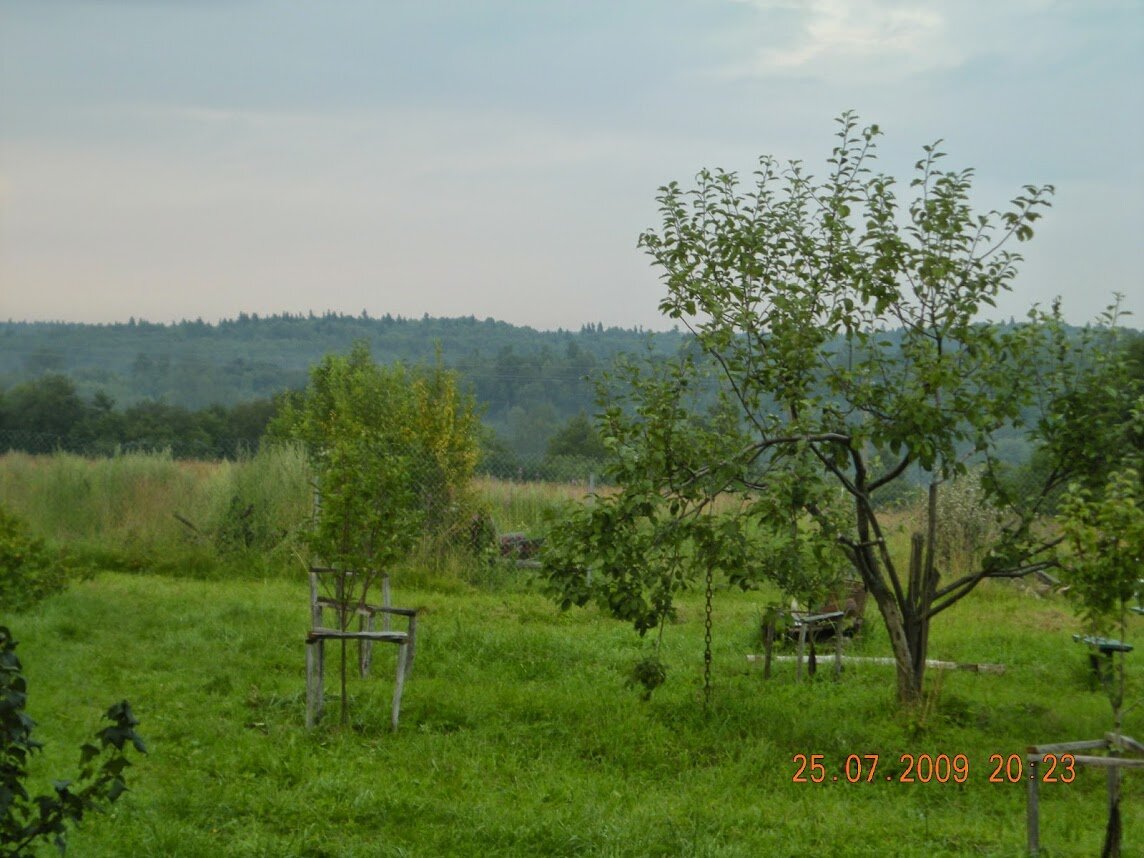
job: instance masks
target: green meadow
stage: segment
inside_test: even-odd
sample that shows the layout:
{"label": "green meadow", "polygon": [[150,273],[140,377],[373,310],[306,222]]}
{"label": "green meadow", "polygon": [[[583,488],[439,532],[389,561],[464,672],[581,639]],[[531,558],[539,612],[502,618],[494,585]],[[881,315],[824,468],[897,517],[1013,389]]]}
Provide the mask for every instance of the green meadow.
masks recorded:
{"label": "green meadow", "polygon": [[[991,781],[997,762],[1033,744],[1099,738],[1111,726],[1108,701],[1091,683],[1085,650],[1070,639],[1080,627],[1064,597],[991,581],[939,618],[932,629],[931,658],[1005,664],[1004,675],[930,670],[928,703],[910,712],[896,710],[893,667],[852,662],[836,681],[824,655],[817,676],[797,683],[793,664],[777,663],[769,681],[746,654],[759,651],[760,612],[772,594],[719,589],[714,600],[712,698],[703,705],[703,593],[684,594],[677,622],[664,633],[668,681],[646,702],[630,682],[631,669],[651,645],[595,609],[558,611],[533,572],[502,567],[471,572],[452,562],[429,569],[413,565],[395,574],[395,604],[419,608],[418,647],[396,734],[388,729],[394,654],[378,650],[370,679],[350,679],[350,727],[338,727],[333,677],[327,678],[327,720],[310,733],[304,729],[304,650],[308,597],[295,537],[308,512],[307,479],[300,460],[283,451],[225,465],[185,464],[154,456],[88,461],[65,456],[0,459],[0,499],[54,545],[67,546],[90,570],[63,592],[21,613],[0,610],[18,641],[43,751],[32,761],[36,790],[75,771],[78,745],[99,727],[100,713],[119,698],[131,701],[150,751],[128,771],[129,794],[71,834],[71,853],[80,856],[518,856],[1024,855],[1026,785]],[[1072,783],[1041,784],[1042,856],[1099,855],[1105,820],[1105,773],[1080,767]],[[584,488],[480,484],[500,530],[533,529],[542,509]],[[902,783],[906,756],[965,755],[965,782]],[[1131,772],[1124,779],[1124,854],[1144,849],[1144,776]],[[848,656],[887,656],[889,645],[872,603],[862,635],[846,645]],[[849,784],[843,767],[849,755],[877,755],[875,778]],[[825,782],[796,783],[797,754],[822,754]],[[1125,732],[1144,739],[1144,706],[1127,712]],[[1138,652],[1128,655],[1134,700],[1143,694]],[[1144,618],[1133,618],[1132,636],[1139,641]]]}

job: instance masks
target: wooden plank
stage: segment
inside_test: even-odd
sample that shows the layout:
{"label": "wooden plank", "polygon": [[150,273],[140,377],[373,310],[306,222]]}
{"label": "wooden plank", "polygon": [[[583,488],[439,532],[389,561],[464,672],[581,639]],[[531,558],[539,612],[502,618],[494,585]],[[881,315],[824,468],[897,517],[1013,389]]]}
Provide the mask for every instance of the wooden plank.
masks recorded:
{"label": "wooden plank", "polygon": [[828,612],[815,614],[804,614],[797,612],[791,612],[792,623],[795,627],[808,626],[814,626],[822,622],[840,619],[845,616],[843,611],[832,611]]}
{"label": "wooden plank", "polygon": [[1122,841],[1122,821],[1120,815],[1120,806],[1121,792],[1120,788],[1121,776],[1121,767],[1110,767],[1107,772],[1107,788],[1109,815],[1106,830],[1106,836],[1103,853],[1112,856],[1120,856]]}
{"label": "wooden plank", "polygon": [[1078,755],[1073,755],[1077,764],[1108,768],[1125,769],[1125,768],[1138,769],[1144,769],[1144,759],[1140,759],[1119,757],[1109,757]]}
{"label": "wooden plank", "polygon": [[840,622],[835,622],[834,626],[835,644],[834,675],[835,680],[840,679],[842,670],[843,648],[843,636]]}
{"label": "wooden plank", "polygon": [[342,630],[327,628],[315,628],[308,633],[307,640],[329,639],[340,640],[362,640],[398,643],[404,643],[409,635],[405,632],[366,631],[348,630]]}
{"label": "wooden plank", "polygon": [[[359,640],[359,677],[363,679],[368,677],[372,662],[372,639],[362,636]],[[368,634],[373,632],[373,614],[359,617],[359,632],[364,632]]]}
{"label": "wooden plank", "polygon": [[[801,682],[803,666],[803,662],[807,633],[807,626],[802,624],[799,628],[798,645],[796,659],[796,682]],[[781,660],[785,657],[778,657]]]}
{"label": "wooden plank", "polygon": [[[1076,764],[1104,768],[1115,768],[1144,769],[1144,759],[1119,757],[1072,754],[1068,752],[1073,758]],[[1026,758],[1029,763],[1043,763],[1044,754],[1028,754]],[[1060,754],[1052,754],[1059,758]]]}
{"label": "wooden plank", "polygon": [[1032,745],[1027,748],[1027,752],[1031,755],[1058,754],[1065,752],[1071,752],[1096,749],[1105,749],[1109,746],[1107,740],[1103,739],[1085,740],[1061,743],[1056,743]]}
{"label": "wooden plank", "polygon": [[[937,660],[926,660],[926,666],[930,668],[948,670],[960,670],[981,673],[1004,674],[1006,670],[1006,665],[983,663],[960,663]],[[860,663],[892,666],[898,664],[894,658],[881,657],[842,656],[842,663]],[[777,655],[772,657],[772,661],[797,661],[801,656],[791,656]],[[747,659],[752,662],[761,660],[765,657],[754,654],[748,654]]]}
{"label": "wooden plank", "polygon": [[[410,609],[380,606],[364,603],[358,603],[343,607],[342,603],[332,598],[320,597],[313,603],[319,608],[329,608],[336,611],[346,607],[348,612],[363,616],[379,614],[383,615],[411,617],[416,613],[416,609]],[[321,625],[319,620],[315,625]]]}
{"label": "wooden plank", "polygon": [[1123,734],[1118,735],[1110,732],[1105,734],[1105,738],[1111,746],[1113,744],[1119,745],[1122,749],[1135,753],[1144,754],[1144,743],[1139,742],[1131,737]]}
{"label": "wooden plank", "polygon": [[324,642],[320,639],[313,641],[308,641],[306,647],[306,729],[312,729],[321,718],[324,702]]}
{"label": "wooden plank", "polygon": [[400,706],[405,678],[409,649],[408,644],[402,643],[398,654],[396,679],[391,712],[391,727],[393,731],[397,731],[400,712]]}

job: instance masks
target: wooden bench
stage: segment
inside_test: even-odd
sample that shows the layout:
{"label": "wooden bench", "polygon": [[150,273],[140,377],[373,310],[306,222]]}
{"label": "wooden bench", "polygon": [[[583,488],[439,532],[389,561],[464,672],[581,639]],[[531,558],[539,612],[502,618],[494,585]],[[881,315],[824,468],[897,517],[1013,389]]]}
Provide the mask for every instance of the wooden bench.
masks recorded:
{"label": "wooden bench", "polygon": [[[801,680],[804,657],[807,662],[809,676],[815,675],[817,668],[816,643],[833,636],[835,642],[834,663],[834,676],[840,676],[842,668],[842,646],[844,636],[852,636],[860,631],[863,621],[867,595],[864,585],[859,581],[848,581],[839,591],[827,599],[819,609],[812,611],[791,610],[783,612],[790,620],[787,633],[797,640],[796,681]],[[764,678],[769,678],[779,616],[772,616],[764,624]]]}
{"label": "wooden bench", "polygon": [[[807,660],[809,676],[815,675],[817,667],[816,640],[829,634],[835,638],[835,676],[840,675],[843,634],[842,624],[846,615],[842,610],[815,613],[792,610],[784,613],[790,620],[787,633],[797,640],[796,681],[801,680],[803,661]],[[773,616],[763,624],[764,646],[764,678],[770,678],[774,644],[776,636],[779,617]]]}

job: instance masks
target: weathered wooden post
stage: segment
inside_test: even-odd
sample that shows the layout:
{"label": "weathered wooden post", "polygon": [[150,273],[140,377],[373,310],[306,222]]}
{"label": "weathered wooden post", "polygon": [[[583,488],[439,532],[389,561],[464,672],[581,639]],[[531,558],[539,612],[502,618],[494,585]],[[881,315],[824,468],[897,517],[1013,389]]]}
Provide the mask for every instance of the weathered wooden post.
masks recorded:
{"label": "weathered wooden post", "polygon": [[842,669],[843,641],[842,626],[843,617],[834,621],[835,652],[834,675],[834,680],[840,680]]}
{"label": "weathered wooden post", "polygon": [[773,616],[764,623],[764,679],[771,679],[773,645],[776,631],[776,621]]}
{"label": "weathered wooden post", "polygon": [[806,644],[807,632],[807,623],[802,623],[799,628],[799,633],[797,649],[796,670],[796,682],[802,682],[803,662]]}
{"label": "weathered wooden post", "polygon": [[[1039,852],[1039,803],[1038,780],[1035,771],[1033,757],[1031,753],[1026,758],[1028,765],[1033,769],[1034,775],[1027,779],[1027,843],[1030,856],[1037,856]],[[1028,751],[1032,752],[1033,748],[1029,747]]]}

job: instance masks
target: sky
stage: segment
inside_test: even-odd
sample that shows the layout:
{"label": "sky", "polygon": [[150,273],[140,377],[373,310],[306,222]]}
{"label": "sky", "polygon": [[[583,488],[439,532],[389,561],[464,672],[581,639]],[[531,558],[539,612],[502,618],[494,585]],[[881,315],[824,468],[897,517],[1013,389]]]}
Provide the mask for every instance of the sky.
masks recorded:
{"label": "sky", "polygon": [[1054,183],[1057,194],[1033,241],[1020,246],[1026,262],[997,314],[1017,317],[1060,296],[1066,319],[1083,324],[1123,292],[1133,328],[1144,322],[1144,0],[452,0],[0,0],[0,319],[98,322],[227,318],[246,313],[317,312],[489,317],[543,329],[577,329],[586,322],[664,330],[659,273],[636,245],[640,231],[659,226],[655,191],[673,179],[687,187],[704,166],[750,173],[760,155],[802,160],[813,173],[824,170],[839,114],[849,109],[883,129],[878,167],[906,182],[923,145],[941,138],[949,167],[975,167],[974,205],[1000,209],[1027,184]]}

